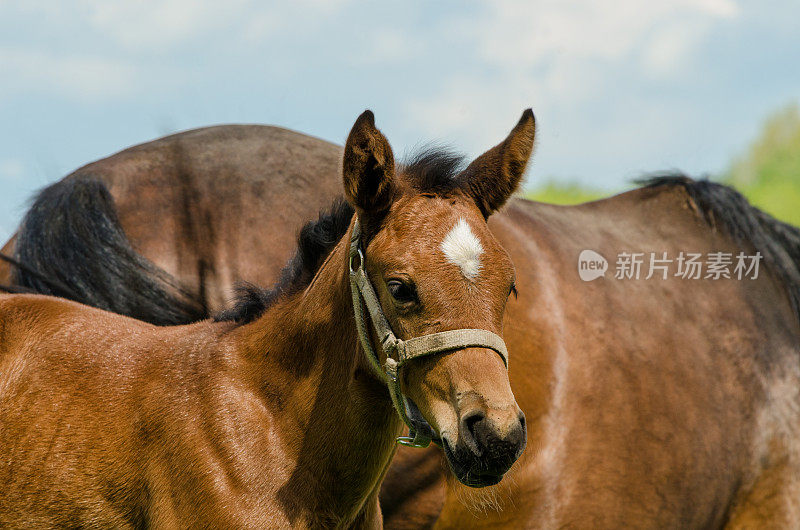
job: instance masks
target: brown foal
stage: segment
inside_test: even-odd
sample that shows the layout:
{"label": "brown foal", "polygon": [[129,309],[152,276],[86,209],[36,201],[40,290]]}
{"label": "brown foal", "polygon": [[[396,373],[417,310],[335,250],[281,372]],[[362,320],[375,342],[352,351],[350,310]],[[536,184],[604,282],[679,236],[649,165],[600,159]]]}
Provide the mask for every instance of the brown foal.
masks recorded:
{"label": "brown foal", "polygon": [[[378,492],[402,424],[393,409],[384,381],[374,376],[356,333],[349,279],[349,235],[354,224],[339,221],[331,226],[347,226],[346,233],[339,232],[311,275],[301,269],[293,283],[267,304],[252,290],[220,321],[161,328],[61,299],[32,295],[2,295],[0,303],[0,524],[13,527],[264,527],[379,526]],[[476,329],[501,334],[506,301],[514,288],[514,270],[507,254],[488,229],[485,219],[505,202],[518,186],[533,145],[534,118],[528,110],[506,140],[461,171],[448,159],[424,157],[407,166],[395,167],[392,151],[367,110],[355,123],[344,151],[344,191],[363,229],[364,266],[393,332],[402,340],[457,329]],[[441,442],[456,477],[472,487],[497,483],[520,455],[526,440],[524,417],[513,397],[503,359],[487,347],[469,347],[408,362],[400,371],[400,387],[415,417]],[[388,362],[373,331],[371,339],[382,365]],[[339,208],[339,217],[353,210]]]}

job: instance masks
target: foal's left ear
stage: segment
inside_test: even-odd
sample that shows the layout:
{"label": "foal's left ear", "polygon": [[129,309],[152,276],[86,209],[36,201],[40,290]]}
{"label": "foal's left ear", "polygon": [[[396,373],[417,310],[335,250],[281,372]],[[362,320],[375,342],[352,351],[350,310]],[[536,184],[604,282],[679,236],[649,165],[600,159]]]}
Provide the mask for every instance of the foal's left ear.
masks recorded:
{"label": "foal's left ear", "polygon": [[475,159],[459,176],[485,217],[500,208],[516,190],[521,180],[533,149],[535,132],[535,118],[531,109],[526,109],[515,127],[504,141]]}
{"label": "foal's left ear", "polygon": [[343,158],[343,181],[346,198],[362,215],[375,216],[384,213],[390,206],[394,197],[395,187],[395,165],[392,149],[383,134],[376,128],[373,113],[367,110],[358,117],[346,141]]}

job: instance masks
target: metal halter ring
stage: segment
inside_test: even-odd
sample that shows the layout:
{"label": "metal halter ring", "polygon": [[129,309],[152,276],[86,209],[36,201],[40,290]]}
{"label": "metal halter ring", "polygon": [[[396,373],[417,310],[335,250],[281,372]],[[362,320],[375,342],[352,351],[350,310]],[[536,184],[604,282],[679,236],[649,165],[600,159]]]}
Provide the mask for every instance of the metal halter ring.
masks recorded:
{"label": "metal halter ring", "polygon": [[[349,258],[349,271],[351,274],[356,272],[363,265],[364,261],[364,257],[361,248],[358,248],[356,254],[351,254]],[[355,268],[353,265],[355,258],[358,258],[358,264]]]}

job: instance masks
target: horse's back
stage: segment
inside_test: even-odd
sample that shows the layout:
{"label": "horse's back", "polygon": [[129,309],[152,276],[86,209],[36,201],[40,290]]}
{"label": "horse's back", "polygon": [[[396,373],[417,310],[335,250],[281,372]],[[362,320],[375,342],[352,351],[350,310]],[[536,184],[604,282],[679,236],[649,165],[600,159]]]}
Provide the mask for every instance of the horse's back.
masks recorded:
{"label": "horse's back", "polygon": [[[277,127],[257,125],[222,125],[187,131],[135,146],[77,169],[65,178],[92,177],[104,182],[113,197],[125,233],[137,251],[178,279],[209,306],[212,312],[222,309],[233,295],[233,288],[238,281],[245,280],[261,285],[272,285],[277,279],[280,267],[264,267],[263,263],[284,264],[293,253],[295,231],[341,194],[339,168],[341,147],[320,139]],[[0,285],[10,274],[7,266],[0,262]],[[13,245],[10,240],[3,251],[9,255]]]}
{"label": "horse's back", "polygon": [[292,255],[294,232],[341,192],[337,170],[342,148],[329,142],[277,127],[253,125],[223,125],[184,132],[131,148],[77,170],[73,174],[99,177],[107,184],[118,209],[123,228],[136,249],[203,297],[213,310],[220,310],[231,297],[235,283],[244,279],[261,285],[271,285],[277,278],[277,270],[260,265],[264,263],[283,263]]}

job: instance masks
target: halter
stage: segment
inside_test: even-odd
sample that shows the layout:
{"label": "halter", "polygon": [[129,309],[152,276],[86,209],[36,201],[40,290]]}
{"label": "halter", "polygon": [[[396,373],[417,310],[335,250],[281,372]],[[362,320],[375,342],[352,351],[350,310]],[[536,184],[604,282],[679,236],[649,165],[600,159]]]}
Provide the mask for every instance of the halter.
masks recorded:
{"label": "halter", "polygon": [[[499,354],[508,368],[508,353],[503,339],[495,333],[481,329],[459,329],[424,335],[406,340],[401,340],[395,336],[385,316],[375,291],[366,273],[364,256],[361,246],[361,229],[357,216],[351,235],[349,254],[349,273],[356,326],[360,342],[373,372],[387,385],[394,408],[409,429],[409,437],[397,437],[397,443],[411,447],[427,447],[433,437],[432,429],[425,433],[420,432],[420,423],[425,423],[415,406],[403,395],[398,375],[401,367],[412,359],[470,347],[481,347],[491,349]],[[369,337],[367,317],[365,306],[379,340],[379,347],[385,355],[386,360],[383,367]],[[412,421],[409,414],[417,415],[418,421]]]}

